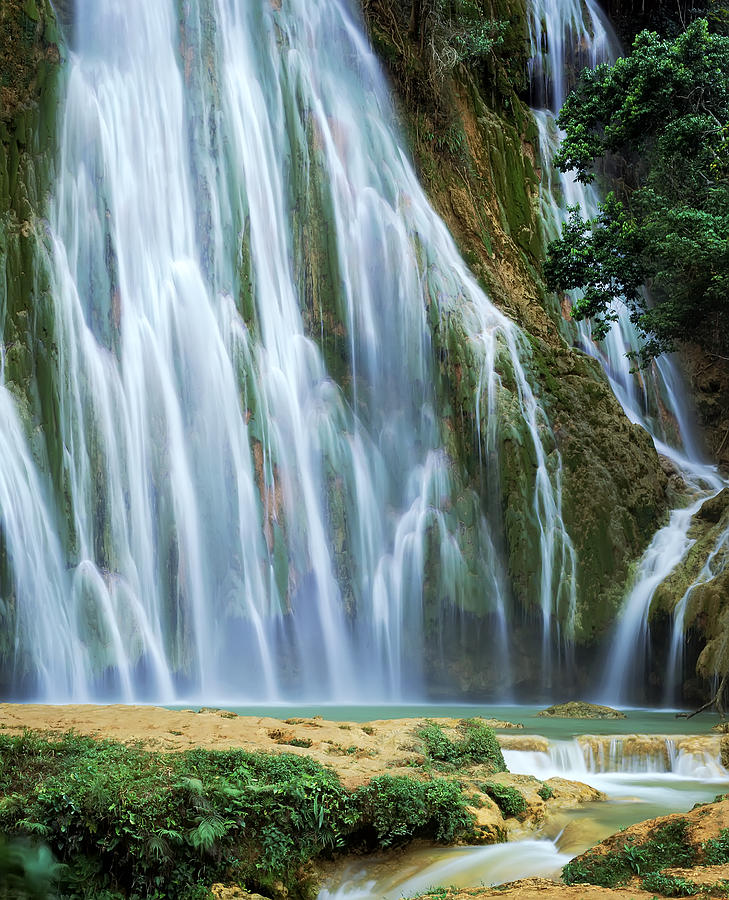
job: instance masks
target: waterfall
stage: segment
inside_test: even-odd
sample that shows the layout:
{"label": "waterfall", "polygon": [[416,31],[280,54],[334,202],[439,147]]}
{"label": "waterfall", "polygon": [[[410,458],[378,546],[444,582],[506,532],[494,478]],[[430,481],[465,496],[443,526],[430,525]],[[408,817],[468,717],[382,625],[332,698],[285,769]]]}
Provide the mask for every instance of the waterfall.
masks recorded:
{"label": "waterfall", "polygon": [[574,778],[596,785],[590,776],[613,775],[668,775],[701,781],[726,781],[729,773],[721,762],[720,741],[714,737],[703,739],[688,738],[652,737],[641,735],[607,737],[586,735],[570,740],[549,741],[546,750],[503,750],[504,756],[509,771],[532,775],[543,780],[554,776]]}
{"label": "waterfall", "polygon": [[[631,422],[642,425],[653,438],[657,451],[669,459],[681,472],[692,498],[687,506],[673,511],[666,526],[658,530],[638,565],[633,584],[626,597],[612,637],[598,694],[611,704],[643,699],[643,673],[649,648],[648,615],[655,590],[687,554],[694,542],[687,536],[692,518],[704,501],[721,490],[725,482],[703,456],[675,359],[670,356],[659,357],[647,370],[634,375],[627,353],[640,348],[640,338],[624,304],[615,304],[618,319],[603,342],[594,343],[588,322],[580,322],[577,331],[579,346],[600,361],[613,390]],[[528,17],[531,50],[530,73],[534,112],[544,166],[541,187],[541,204],[547,239],[556,238],[569,206],[578,206],[584,219],[596,216],[600,197],[595,186],[578,183],[571,173],[559,173],[552,163],[562,137],[555,120],[579,70],[613,60],[620,50],[607,18],[594,0],[531,0]],[[672,642],[674,647],[682,640],[684,603],[677,604]],[[672,667],[680,663],[677,651],[669,659],[669,680],[676,677]]]}
{"label": "waterfall", "polygon": [[45,700],[234,698],[239,700],[400,698],[423,696],[426,580],[440,604],[458,609],[470,578],[459,505],[475,523],[466,540],[476,551],[480,600],[494,625],[492,654],[506,632],[512,602],[492,511],[461,486],[436,411],[432,332],[457,323],[479,367],[475,405],[486,482],[498,479],[498,449],[505,420],[529,447],[538,550],[535,606],[542,611],[544,672],[553,668],[549,626],[560,611],[567,635],[575,606],[575,554],[561,516],[560,461],[546,416],[530,384],[528,341],[481,291],[418,183],[398,130],[388,91],[357,16],[347,0],[289,0],[284,4],[235,0],[77,0],[75,39],[60,122],[60,151],[48,225],[55,380],[51,388],[55,421],[46,425],[43,454],[32,456],[9,393],[0,387],[0,409],[7,448],[0,471],[0,510],[17,626],[10,690]]}

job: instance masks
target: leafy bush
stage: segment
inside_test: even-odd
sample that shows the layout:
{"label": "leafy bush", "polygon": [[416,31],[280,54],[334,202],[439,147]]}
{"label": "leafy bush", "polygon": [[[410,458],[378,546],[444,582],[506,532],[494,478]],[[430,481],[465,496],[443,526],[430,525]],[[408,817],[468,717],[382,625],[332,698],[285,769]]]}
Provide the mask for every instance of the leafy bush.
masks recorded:
{"label": "leafy bush", "polygon": [[525,815],[527,808],[527,803],[525,798],[516,788],[496,783],[489,782],[479,785],[480,789],[495,801],[502,813],[504,817],[513,817],[520,818]]}
{"label": "leafy bush", "polygon": [[238,882],[262,891],[275,880],[281,880],[293,898],[305,892],[304,865],[313,857],[362,843],[385,847],[419,834],[448,842],[471,830],[472,822],[458,784],[437,780],[428,782],[383,777],[353,793],[343,788],[336,774],[311,759],[293,755],[195,749],[184,753],[157,753],[70,734],[53,743],[27,733],[21,737],[0,736],[0,834],[45,841],[64,866],[59,869],[61,894],[71,900],[78,898],[199,898],[214,881]]}
{"label": "leafy bush", "polygon": [[549,800],[553,795],[553,791],[551,787],[547,784],[543,784],[537,792],[541,799],[545,801]]}
{"label": "leafy bush", "polygon": [[463,736],[460,740],[454,741],[447,737],[440,726],[430,720],[417,734],[422,741],[425,754],[431,762],[442,763],[453,766],[480,764],[487,764],[493,772],[506,771],[506,767],[501,749],[493,730],[477,719],[471,719],[460,722],[459,729]]}
{"label": "leafy bush", "polygon": [[417,781],[406,777],[381,775],[356,791],[354,796],[362,821],[374,830],[377,844],[384,847],[404,842],[415,836],[430,836],[439,841],[449,842],[473,830],[473,819],[466,809],[466,802],[457,783],[441,779],[429,781]]}
{"label": "leafy bush", "polygon": [[652,833],[650,839],[640,844],[626,842],[622,849],[604,853],[588,853],[570,862],[563,868],[562,877],[567,884],[587,882],[605,887],[612,887],[625,883],[635,875],[648,875],[668,866],[689,867],[696,862],[696,850],[685,840],[688,823],[685,819],[677,819],[658,828]]}
{"label": "leafy bush", "polygon": [[702,889],[694,881],[671,875],[660,872],[654,872],[649,874],[642,879],[642,886],[644,890],[653,891],[665,897],[683,897],[692,896],[699,893]]}
{"label": "leafy bush", "polygon": [[707,840],[703,845],[704,860],[706,865],[721,865],[729,863],[729,829],[725,828],[720,833],[718,838]]}

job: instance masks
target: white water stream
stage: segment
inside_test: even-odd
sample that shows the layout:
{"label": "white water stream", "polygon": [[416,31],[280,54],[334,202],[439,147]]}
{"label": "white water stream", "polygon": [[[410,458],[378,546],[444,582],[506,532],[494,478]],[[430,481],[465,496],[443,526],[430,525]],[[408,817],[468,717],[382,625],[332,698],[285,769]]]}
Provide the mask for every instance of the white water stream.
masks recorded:
{"label": "white water stream", "polygon": [[539,828],[525,829],[507,843],[481,847],[419,848],[388,859],[376,857],[349,864],[319,895],[319,900],[388,900],[417,895],[435,887],[494,885],[532,876],[557,877],[571,857],[624,826],[659,815],[690,809],[695,803],[706,802],[729,788],[729,772],[719,762],[719,737],[689,738],[638,735],[608,737],[582,736],[567,740],[549,740],[513,735],[509,736],[528,744],[530,740],[545,744],[544,750],[504,750],[505,763],[511,772],[531,776],[542,782],[554,777],[580,781],[606,793],[607,799],[559,811],[551,810]]}

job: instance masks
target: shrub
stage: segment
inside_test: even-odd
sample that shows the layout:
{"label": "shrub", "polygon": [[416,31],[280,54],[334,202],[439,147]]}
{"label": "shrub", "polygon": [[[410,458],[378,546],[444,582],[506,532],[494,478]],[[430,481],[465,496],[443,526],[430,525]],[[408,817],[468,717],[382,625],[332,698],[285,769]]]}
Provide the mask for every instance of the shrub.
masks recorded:
{"label": "shrub", "polygon": [[447,737],[440,726],[430,721],[417,733],[423,744],[424,753],[431,762],[442,763],[453,766],[480,764],[487,764],[492,772],[506,771],[503,755],[493,730],[477,719],[462,720],[458,727],[462,735],[460,740],[454,741]]}
{"label": "shrub", "polygon": [[653,891],[665,897],[683,897],[692,896],[699,893],[701,889],[694,881],[666,874],[662,872],[653,872],[644,877],[642,881],[642,886],[644,890]]}
{"label": "shrub", "polygon": [[401,776],[381,775],[355,792],[354,799],[360,814],[360,822],[375,830],[377,845],[385,847],[404,842],[416,836],[431,837],[438,841],[449,842],[472,831],[473,819],[466,807],[466,802],[457,783],[441,779],[423,782]]}
{"label": "shrub", "polygon": [[479,785],[480,789],[489,796],[496,802],[504,817],[515,817],[520,818],[524,816],[527,810],[527,802],[523,795],[514,787],[489,782]]}
{"label": "shrub", "polygon": [[719,834],[718,838],[710,839],[703,844],[704,861],[706,865],[720,865],[729,863],[729,829],[725,828]]}

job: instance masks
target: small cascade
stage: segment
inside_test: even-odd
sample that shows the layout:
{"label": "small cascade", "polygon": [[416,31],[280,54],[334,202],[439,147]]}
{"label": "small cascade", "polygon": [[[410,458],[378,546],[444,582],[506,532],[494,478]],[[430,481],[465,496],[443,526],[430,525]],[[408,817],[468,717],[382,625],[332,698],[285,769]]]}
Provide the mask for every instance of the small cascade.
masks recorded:
{"label": "small cascade", "polygon": [[[568,638],[575,609],[575,554],[561,512],[561,464],[548,419],[529,383],[529,342],[480,289],[418,183],[400,138],[386,84],[351,6],[346,0],[290,0],[285,4],[224,0],[77,0],[77,26],[61,126],[61,149],[49,220],[54,377],[46,398],[54,419],[39,457],[30,453],[23,434],[11,424],[0,483],[16,494],[0,508],[18,620],[9,690],[41,699],[192,700],[364,699],[422,697],[426,584],[439,607],[458,611],[469,589],[495,624],[490,653],[508,674],[507,632],[512,600],[497,537],[502,524],[458,480],[435,410],[432,332],[454,328],[475,362],[478,393],[474,401],[485,483],[498,495],[500,441],[507,426],[530,451],[529,483],[539,552],[536,596],[527,599],[542,613],[544,684],[552,676],[554,619]],[[3,392],[0,413],[12,421],[11,398]]]}
{"label": "small cascade", "polygon": [[[688,536],[691,520],[705,499],[714,495],[726,484],[713,466],[706,463],[697,439],[687,399],[675,360],[668,355],[655,360],[647,370],[634,374],[627,354],[640,348],[640,338],[624,307],[617,303],[618,320],[604,341],[594,343],[588,322],[578,323],[578,339],[581,347],[600,362],[628,418],[648,430],[658,451],[679,468],[693,500],[686,507],[674,510],[666,526],[658,531],[640,561],[632,587],[626,598],[607,654],[598,695],[610,703],[642,701],[643,671],[649,650],[648,615],[656,588],[684,558],[693,543]],[[593,0],[584,3],[532,0],[528,14],[532,57],[530,65],[532,95],[542,157],[544,162],[540,196],[547,240],[557,238],[568,207],[578,206],[584,218],[595,217],[600,197],[594,185],[583,185],[570,174],[557,171],[552,163],[562,137],[555,119],[580,69],[612,61],[620,49],[605,14]],[[674,642],[678,642],[684,619],[678,606],[674,618]],[[671,665],[674,672],[677,656]]]}
{"label": "small cascade", "polygon": [[541,779],[557,776],[584,780],[593,775],[676,775],[687,779],[708,780],[729,780],[729,772],[721,763],[720,737],[672,737],[633,735],[606,737],[585,735],[570,740],[545,742],[546,746],[535,749],[503,749],[504,757],[509,770],[521,774],[528,774]]}

